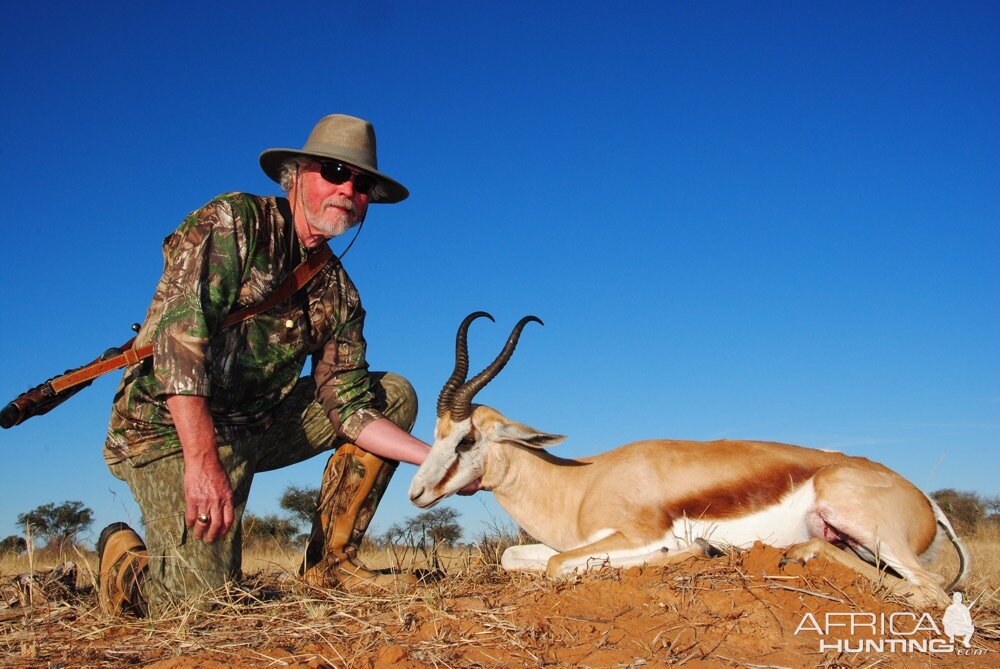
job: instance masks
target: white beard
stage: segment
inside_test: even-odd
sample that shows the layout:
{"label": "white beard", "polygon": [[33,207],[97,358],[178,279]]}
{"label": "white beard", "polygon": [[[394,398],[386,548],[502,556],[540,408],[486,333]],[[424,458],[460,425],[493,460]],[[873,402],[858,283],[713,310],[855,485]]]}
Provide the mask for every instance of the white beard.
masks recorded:
{"label": "white beard", "polygon": [[323,202],[321,212],[329,212],[322,215],[308,214],[307,219],[310,226],[319,233],[329,238],[342,234],[362,221],[357,216],[353,202],[347,199],[334,197]]}

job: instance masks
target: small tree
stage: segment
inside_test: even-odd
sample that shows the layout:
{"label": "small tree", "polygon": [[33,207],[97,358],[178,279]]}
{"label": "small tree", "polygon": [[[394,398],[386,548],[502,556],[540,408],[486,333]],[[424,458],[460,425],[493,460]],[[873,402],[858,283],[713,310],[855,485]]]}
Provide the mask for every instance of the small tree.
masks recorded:
{"label": "small tree", "polygon": [[426,555],[428,541],[432,547],[444,543],[452,546],[461,537],[462,531],[457,521],[460,513],[449,507],[441,507],[418,515],[407,520],[405,526],[406,535],[412,544],[418,546]]}
{"label": "small tree", "polygon": [[437,549],[443,544],[453,547],[463,533],[461,527],[457,522],[460,513],[450,507],[441,507],[407,519],[401,524],[393,524],[382,534],[375,538],[378,544],[391,550],[396,558],[397,564],[402,564],[403,560],[396,554],[396,547],[404,546],[403,557],[408,549],[419,550],[426,558],[430,558],[431,565],[436,569],[439,565]]}
{"label": "small tree", "polygon": [[318,488],[308,488],[289,485],[283,493],[279,502],[279,506],[290,513],[295,519],[306,527],[310,526],[316,511],[320,492]]}
{"label": "small tree", "polygon": [[405,540],[406,531],[399,523],[394,523],[384,532],[374,537],[373,542],[379,549],[390,551],[394,557],[396,567],[401,569],[402,559],[397,551],[398,548],[403,548],[402,554],[404,558],[408,549]]}
{"label": "small tree", "polygon": [[61,552],[73,545],[77,536],[89,528],[93,521],[93,512],[80,501],[66,501],[58,505],[50,503],[41,505],[33,510],[18,516],[18,523],[26,527],[26,534],[37,535],[45,539],[47,547],[53,547]]}
{"label": "small tree", "polygon": [[386,548],[406,543],[405,539],[407,533],[403,526],[395,522],[384,532],[376,537],[374,541],[380,548]]}
{"label": "small tree", "polygon": [[958,533],[969,533],[975,531],[985,518],[986,506],[982,498],[975,492],[958,491],[949,488],[932,492],[930,496],[937,502]]}
{"label": "small tree", "polygon": [[455,509],[448,507],[443,507],[418,515],[426,524],[428,537],[437,545],[444,543],[451,547],[461,538],[462,534],[461,526],[457,521],[460,515]]}
{"label": "small tree", "polygon": [[260,516],[249,512],[244,514],[242,523],[243,527],[244,540],[246,544],[267,544],[276,546],[280,548],[286,548],[290,546],[298,535],[299,527],[294,520],[274,514],[267,514]]}
{"label": "small tree", "polygon": [[0,555],[11,553],[19,555],[27,549],[27,543],[24,538],[16,535],[9,535],[0,542]]}

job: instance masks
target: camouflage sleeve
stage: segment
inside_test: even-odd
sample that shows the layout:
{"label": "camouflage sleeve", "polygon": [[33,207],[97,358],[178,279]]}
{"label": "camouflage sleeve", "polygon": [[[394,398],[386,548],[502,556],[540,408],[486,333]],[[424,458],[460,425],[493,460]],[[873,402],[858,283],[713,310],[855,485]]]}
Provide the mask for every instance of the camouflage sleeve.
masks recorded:
{"label": "camouflage sleeve", "polygon": [[375,393],[374,381],[369,373],[366,358],[366,342],[363,335],[365,313],[356,290],[345,273],[343,277],[345,284],[339,312],[340,324],[334,330],[334,334],[321,353],[314,358],[313,374],[316,385],[318,398],[326,411],[335,429],[352,441],[356,440],[361,431],[372,421],[383,416],[381,412],[384,408]]}
{"label": "camouflage sleeve", "polygon": [[176,394],[210,396],[212,391],[207,370],[209,363],[209,341],[236,301],[240,285],[241,267],[236,229],[231,206],[225,200],[217,199],[187,217],[177,230],[164,241],[165,270],[158,287],[162,300],[162,315],[152,338],[154,366],[164,396]]}

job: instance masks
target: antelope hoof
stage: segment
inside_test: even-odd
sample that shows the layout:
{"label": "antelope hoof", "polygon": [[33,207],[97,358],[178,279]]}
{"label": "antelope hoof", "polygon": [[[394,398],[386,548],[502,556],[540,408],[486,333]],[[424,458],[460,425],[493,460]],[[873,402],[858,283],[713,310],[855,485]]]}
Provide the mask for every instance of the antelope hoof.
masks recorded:
{"label": "antelope hoof", "polygon": [[716,547],[703,538],[699,537],[695,541],[701,549],[705,558],[718,558],[724,556],[725,554],[722,550]]}
{"label": "antelope hoof", "polygon": [[815,542],[805,542],[791,547],[786,551],[784,556],[779,563],[779,567],[783,567],[790,563],[797,563],[803,565],[812,559],[819,556],[820,552],[815,547]]}
{"label": "antelope hoof", "polygon": [[573,571],[567,572],[562,571],[562,564],[550,560],[545,570],[545,575],[547,579],[557,581],[565,581],[571,579],[573,575]]}
{"label": "antelope hoof", "polygon": [[910,583],[900,584],[896,589],[902,598],[911,606],[917,609],[945,609],[953,602],[942,589],[931,586],[923,586]]}
{"label": "antelope hoof", "polygon": [[802,564],[806,563],[803,559],[791,558],[787,556],[782,557],[778,565],[779,569],[784,569],[789,563]]}
{"label": "antelope hoof", "polygon": [[575,571],[565,572],[557,570],[547,570],[545,574],[547,580],[566,583],[575,580],[577,575]]}

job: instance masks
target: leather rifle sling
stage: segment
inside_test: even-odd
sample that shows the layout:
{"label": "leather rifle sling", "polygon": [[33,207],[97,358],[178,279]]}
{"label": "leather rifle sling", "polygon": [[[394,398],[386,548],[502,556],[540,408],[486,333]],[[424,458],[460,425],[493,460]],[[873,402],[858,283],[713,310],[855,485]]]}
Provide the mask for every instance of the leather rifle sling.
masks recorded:
{"label": "leather rifle sling", "polygon": [[[258,304],[228,315],[223,321],[220,328],[228,327],[244,321],[281,303],[305,285],[323,268],[333,255],[328,244],[324,244],[307,256],[274,291]],[[129,365],[133,365],[152,355],[153,349],[152,344],[134,348],[134,337],[120,347],[122,353],[101,361],[88,365],[53,379],[48,383],[56,394],[75,386],[92,380],[106,373]]]}

